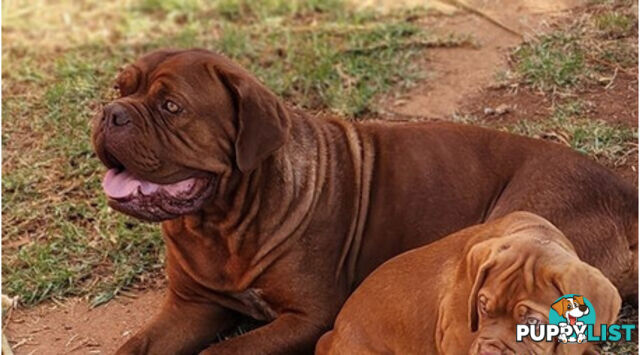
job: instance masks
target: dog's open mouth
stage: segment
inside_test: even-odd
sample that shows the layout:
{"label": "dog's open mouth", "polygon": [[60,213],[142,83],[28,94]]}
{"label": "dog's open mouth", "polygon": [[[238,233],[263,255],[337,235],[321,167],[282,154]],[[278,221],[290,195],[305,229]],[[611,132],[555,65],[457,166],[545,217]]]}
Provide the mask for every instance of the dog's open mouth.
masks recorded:
{"label": "dog's open mouth", "polygon": [[174,218],[195,212],[202,207],[203,203],[212,193],[214,186],[214,178],[193,177],[170,184],[159,184],[144,180],[136,177],[126,170],[112,168],[106,174],[103,180],[103,188],[109,200],[109,204],[112,208],[135,217],[152,221],[160,221]]}

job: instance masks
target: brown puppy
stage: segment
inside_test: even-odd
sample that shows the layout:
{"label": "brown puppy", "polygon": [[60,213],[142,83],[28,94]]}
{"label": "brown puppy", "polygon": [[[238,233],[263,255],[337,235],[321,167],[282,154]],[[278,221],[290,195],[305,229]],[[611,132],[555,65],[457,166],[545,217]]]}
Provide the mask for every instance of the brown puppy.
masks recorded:
{"label": "brown puppy", "polygon": [[547,324],[550,305],[558,298],[568,293],[580,293],[589,299],[597,310],[598,323],[614,323],[620,308],[621,301],[616,289],[600,271],[578,259],[572,244],[555,227],[543,218],[527,212],[516,212],[496,220],[462,230],[429,245],[406,252],[386,262],[372,273],[356,290],[347,301],[337,317],[334,329],[323,336],[317,344],[316,355],[359,354],[581,354],[590,348],[590,343],[563,345],[557,342],[516,341],[516,324]]}
{"label": "brown puppy", "polygon": [[[454,231],[519,210],[527,210],[546,216],[568,236],[582,259],[602,270],[625,296],[636,291],[637,190],[603,167],[563,146],[471,126],[440,123],[351,123],[338,119],[320,119],[287,107],[251,75],[221,55],[202,50],[175,51],[165,50],[148,54],[129,67],[117,78],[121,97],[108,104],[95,119],[93,137],[96,153],[110,170],[103,183],[111,207],[140,218],[163,222],[169,284],[167,301],[154,320],[123,346],[120,353],[180,354],[202,350],[214,354],[309,352],[330,325],[349,293],[378,265],[401,252],[433,242]],[[247,315],[269,324],[213,346],[217,333],[235,327]]]}

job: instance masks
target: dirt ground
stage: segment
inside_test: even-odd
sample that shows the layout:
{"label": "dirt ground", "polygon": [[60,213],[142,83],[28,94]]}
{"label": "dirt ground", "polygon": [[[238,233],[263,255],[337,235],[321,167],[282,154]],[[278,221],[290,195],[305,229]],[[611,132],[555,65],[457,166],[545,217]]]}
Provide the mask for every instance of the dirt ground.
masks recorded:
{"label": "dirt ground", "polygon": [[13,349],[16,354],[112,354],[122,342],[144,325],[152,316],[161,303],[164,292],[160,290],[149,290],[138,294],[134,298],[120,297],[102,306],[91,309],[85,299],[73,299],[61,304],[50,302],[33,308],[15,311],[10,316],[7,334],[13,345]]}
{"label": "dirt ground", "polygon": [[453,33],[471,35],[475,44],[474,48],[436,48],[429,50],[425,63],[429,67],[430,76],[423,84],[418,86],[402,97],[394,99],[388,113],[393,117],[402,118],[446,118],[458,111],[462,104],[471,97],[480,94],[482,90],[494,82],[497,74],[507,66],[507,53],[509,49],[519,44],[522,40],[549,30],[549,24],[566,15],[568,10],[583,5],[586,1],[572,0],[499,1],[478,0],[469,2],[475,8],[514,32],[512,32],[477,14],[461,11],[451,15],[429,17],[424,20],[424,26],[437,33]]}
{"label": "dirt ground", "polygon": [[[436,32],[466,34],[471,34],[478,45],[467,48],[437,48],[430,50],[424,60],[430,74],[426,80],[400,97],[384,97],[382,107],[388,107],[381,115],[389,119],[419,119],[432,118],[447,119],[456,113],[464,112],[482,116],[486,107],[496,107],[505,103],[512,108],[500,120],[517,120],[522,117],[533,118],[546,116],[551,105],[546,97],[525,89],[515,91],[510,88],[496,87],[496,75],[507,68],[507,51],[521,42],[523,38],[474,13],[458,10],[452,14],[431,16],[423,20],[423,24]],[[160,288],[138,292],[135,298],[121,296],[102,306],[90,310],[85,299],[74,299],[59,303],[50,302],[28,309],[16,309],[11,316],[5,331],[17,354],[110,354],[149,319],[161,303],[163,292]],[[549,24],[568,14],[567,10],[582,5],[585,1],[571,0],[565,1],[555,0],[499,1],[478,0],[471,3],[507,27],[527,37],[549,29]],[[621,74],[612,89],[604,93],[595,88],[583,97],[588,101],[593,101],[598,114],[614,122],[637,127],[637,78]],[[619,168],[621,175],[637,184],[636,172],[631,166]]]}
{"label": "dirt ground", "polygon": [[[544,119],[549,116],[552,110],[553,104],[547,96],[526,88],[514,89],[503,87],[484,87],[478,95],[473,95],[465,100],[463,104],[458,107],[457,112],[485,118],[489,120],[498,120],[497,125],[507,122],[517,122],[524,118],[531,120]],[[587,103],[589,114],[615,124],[619,124],[630,127],[637,127],[638,107],[638,84],[637,77],[621,73],[609,90],[602,90],[602,86],[589,89],[580,96]],[[626,164],[612,167],[621,177],[635,185],[638,185],[638,173],[636,167],[637,158],[628,160]],[[505,114],[498,116],[485,114],[485,109],[499,107],[501,106],[510,108]],[[637,156],[637,150],[631,153]]]}

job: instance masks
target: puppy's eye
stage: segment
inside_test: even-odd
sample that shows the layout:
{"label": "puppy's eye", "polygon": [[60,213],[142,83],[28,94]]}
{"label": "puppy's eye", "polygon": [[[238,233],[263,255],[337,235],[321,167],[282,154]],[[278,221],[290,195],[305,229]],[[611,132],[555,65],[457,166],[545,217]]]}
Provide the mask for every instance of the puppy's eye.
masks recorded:
{"label": "puppy's eye", "polygon": [[163,104],[163,108],[167,111],[174,114],[180,112],[181,110],[180,106],[174,102],[170,100],[168,100]]}
{"label": "puppy's eye", "polygon": [[528,316],[526,319],[526,324],[533,325],[537,325],[541,324],[542,321],[538,318],[534,316]]}
{"label": "puppy's eye", "polygon": [[478,312],[484,317],[488,316],[487,301],[486,297],[482,296],[480,296],[478,302]]}

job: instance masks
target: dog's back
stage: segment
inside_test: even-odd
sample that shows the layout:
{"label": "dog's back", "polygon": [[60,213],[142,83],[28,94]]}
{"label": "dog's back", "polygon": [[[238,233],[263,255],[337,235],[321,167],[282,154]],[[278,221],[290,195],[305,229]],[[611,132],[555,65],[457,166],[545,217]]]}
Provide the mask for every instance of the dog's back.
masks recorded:
{"label": "dog's back", "polygon": [[362,139],[370,142],[372,161],[369,195],[367,219],[365,224],[361,256],[357,265],[356,280],[360,281],[379,264],[399,253],[434,241],[462,228],[521,210],[538,214],[554,223],[574,244],[580,257],[588,263],[597,267],[619,288],[621,295],[633,297],[637,292],[637,189],[606,168],[585,156],[558,144],[472,126],[447,123],[408,123],[394,124],[376,122],[355,125]]}

